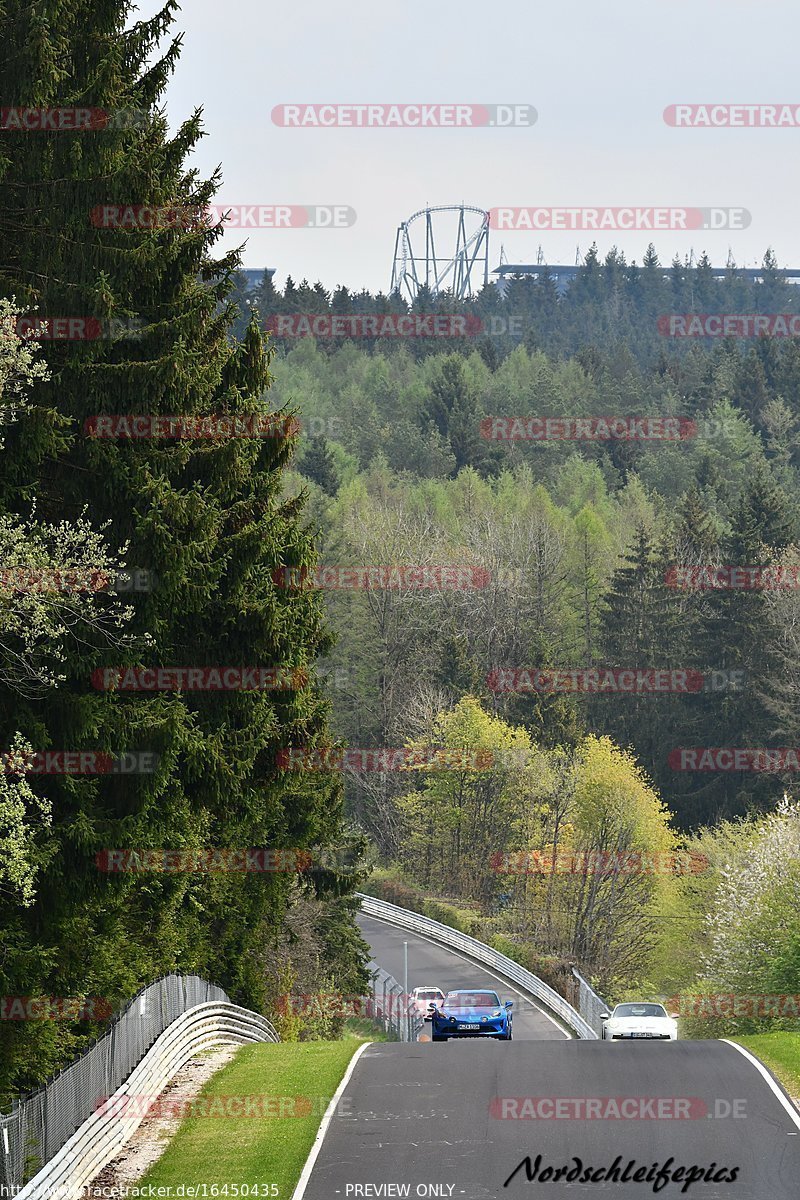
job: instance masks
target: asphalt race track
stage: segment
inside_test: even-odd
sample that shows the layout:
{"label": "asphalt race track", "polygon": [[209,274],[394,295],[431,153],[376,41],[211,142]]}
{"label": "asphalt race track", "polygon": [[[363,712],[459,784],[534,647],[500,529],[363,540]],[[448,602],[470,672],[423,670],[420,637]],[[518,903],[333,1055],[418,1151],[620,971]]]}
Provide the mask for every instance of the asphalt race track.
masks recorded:
{"label": "asphalt race track", "polygon": [[[642,1197],[749,1200],[796,1200],[800,1194],[800,1132],[757,1072],[733,1047],[719,1041],[634,1044],[569,1041],[553,1042],[374,1043],[361,1056],[331,1120],[305,1194],[305,1200],[362,1200],[366,1197],[442,1196],[460,1200],[557,1196]],[[717,1100],[738,1101],[739,1118],[697,1116],[679,1119],[502,1119],[499,1097],[649,1097],[692,1098],[692,1113],[730,1111]],[[541,1154],[541,1168],[569,1166],[579,1157],[583,1169],[610,1167],[619,1154],[622,1172],[632,1159],[636,1169],[673,1159],[670,1168],[716,1165],[714,1173],[739,1167],[734,1183],[693,1183],[685,1193],[681,1179],[654,1192],[653,1183],[528,1182],[523,1168],[505,1188],[504,1182],[527,1155],[533,1161]],[[409,1185],[409,1191],[379,1189],[381,1184]]]}
{"label": "asphalt race track", "polygon": [[[560,1196],[609,1198],[690,1197],[694,1200],[792,1200],[800,1199],[800,1114],[791,1115],[791,1102],[743,1055],[725,1042],[629,1043],[584,1042],[562,1037],[544,1016],[524,1013],[512,1043],[468,1040],[445,1043],[374,1043],[361,1054],[332,1115],[305,1189],[303,1200],[394,1200],[398,1197],[467,1200]],[[396,928],[363,917],[360,922],[379,963],[402,979],[403,940],[409,940],[409,984],[436,983],[443,987],[489,983],[481,969]],[[666,1182],[658,1184],[657,1172],[667,1170]],[[499,985],[501,998],[515,993]]]}
{"label": "asphalt race track", "polygon": [[497,990],[502,1002],[508,999],[513,1000],[513,1040],[527,1039],[563,1041],[568,1036],[558,1023],[521,994],[512,984],[505,983],[485,969],[423,938],[407,932],[398,927],[360,914],[357,922],[365,938],[370,943],[374,959],[402,985],[404,968],[404,941],[408,941],[409,989],[424,985],[438,986],[444,990],[473,987],[491,987]]}

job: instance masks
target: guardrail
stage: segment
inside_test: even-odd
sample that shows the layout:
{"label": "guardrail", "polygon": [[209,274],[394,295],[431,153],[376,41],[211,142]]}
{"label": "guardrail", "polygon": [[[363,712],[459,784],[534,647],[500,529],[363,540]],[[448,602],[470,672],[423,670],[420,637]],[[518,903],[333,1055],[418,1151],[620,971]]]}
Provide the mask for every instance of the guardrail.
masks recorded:
{"label": "guardrail", "polygon": [[269,1020],[231,1003],[213,1001],[198,1005],[184,1012],[164,1030],[121,1086],[110,1096],[95,1096],[95,1111],[53,1157],[16,1195],[16,1200],[45,1200],[54,1196],[66,1198],[80,1196],[83,1189],[117,1154],[130,1138],[145,1116],[148,1104],[153,1102],[176,1072],[201,1050],[220,1045],[280,1040]]}
{"label": "guardrail", "polygon": [[370,1014],[373,1018],[382,1022],[385,1031],[393,1031],[400,1041],[415,1041],[425,1024],[424,1017],[420,1015],[415,1005],[404,993],[404,989],[394,977],[390,975],[373,960],[366,966],[371,976],[372,994]]}
{"label": "guardrail", "polygon": [[9,1114],[0,1114],[0,1181],[3,1196],[13,1195],[52,1159],[95,1110],[97,1097],[111,1095],[121,1086],[162,1033],[187,1011],[207,1003],[230,1005],[229,997],[223,989],[197,976],[170,973],[147,985],[114,1016],[106,1032],[85,1052],[39,1088],[15,1101]]}
{"label": "guardrail", "polygon": [[442,945],[463,953],[479,963],[493,968],[541,1002],[551,1012],[558,1017],[581,1039],[597,1040],[598,1035],[592,1027],[568,1001],[542,980],[513,960],[474,938],[428,917],[361,893],[357,893],[362,909],[366,914],[392,923],[412,932],[422,934]]}
{"label": "guardrail", "polygon": [[603,1026],[600,1016],[602,1012],[610,1012],[613,1005],[609,1006],[605,1000],[597,994],[588,982],[574,966],[571,971],[578,984],[578,1009],[583,1017],[595,1031],[598,1038],[602,1038]]}

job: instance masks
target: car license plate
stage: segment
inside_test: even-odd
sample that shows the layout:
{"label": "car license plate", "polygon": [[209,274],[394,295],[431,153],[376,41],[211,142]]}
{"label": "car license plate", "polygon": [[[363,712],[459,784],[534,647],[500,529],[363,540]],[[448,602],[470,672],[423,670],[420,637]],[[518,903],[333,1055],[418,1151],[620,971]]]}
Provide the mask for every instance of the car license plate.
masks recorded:
{"label": "car license plate", "polygon": [[476,1023],[477,1024],[460,1023],[458,1026],[459,1029],[464,1030],[478,1030],[480,1027],[480,1025]]}
{"label": "car license plate", "polygon": [[650,1038],[656,1035],[652,1034],[647,1032],[633,1032],[627,1036],[634,1038]]}

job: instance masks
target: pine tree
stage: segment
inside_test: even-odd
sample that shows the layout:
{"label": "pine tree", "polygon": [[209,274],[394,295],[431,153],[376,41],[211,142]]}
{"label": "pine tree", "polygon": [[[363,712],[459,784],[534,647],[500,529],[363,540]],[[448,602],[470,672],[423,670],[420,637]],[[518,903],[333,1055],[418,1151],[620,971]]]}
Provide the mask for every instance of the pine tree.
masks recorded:
{"label": "pine tree", "polygon": [[[743,686],[710,693],[703,700],[702,744],[710,746],[770,747],[771,718],[760,696],[770,691],[771,665],[767,651],[771,638],[766,600],[762,589],[719,589],[711,590],[705,600],[701,647],[708,671],[742,672]],[[724,564],[732,566],[765,566],[778,558],[792,540],[792,519],[786,499],[762,468],[754,477],[731,516],[731,531],[723,543],[721,557]],[[767,805],[779,798],[780,784],[773,775],[746,773],[725,773],[715,777],[696,780],[710,806],[706,816],[735,815],[754,805]]]}
{"label": "pine tree", "polygon": [[754,347],[742,361],[738,374],[733,399],[754,424],[760,423],[761,414],[769,398],[767,390],[767,381],[763,363]]}
{"label": "pine tree", "polygon": [[254,299],[262,321],[271,316],[280,313],[282,298],[281,294],[275,286],[273,280],[274,272],[266,268],[261,281],[255,292]]}
{"label": "pine tree", "polygon": [[332,496],[336,494],[340,481],[335,458],[325,437],[322,435],[309,438],[308,444],[298,466],[301,473],[319,485],[323,491]]}
{"label": "pine tree", "polygon": [[455,459],[454,475],[464,465],[471,465],[485,473],[491,473],[498,468],[501,452],[481,437],[480,424],[482,413],[474,382],[470,375],[470,368],[459,355],[447,355],[439,362],[420,415],[420,421],[424,429],[430,425],[447,441]]}
{"label": "pine tree", "polygon": [[[7,0],[4,15],[4,94],[27,107],[90,106],[109,111],[146,110],[148,119],[131,127],[0,136],[0,294],[15,294],[41,314],[141,320],[141,337],[43,343],[53,379],[35,386],[33,412],[22,416],[0,462],[0,497],[22,515],[35,495],[41,520],[86,513],[116,550],[128,542],[127,563],[150,572],[158,586],[133,598],[138,649],[120,664],[96,637],[72,645],[65,685],[36,703],[0,690],[0,737],[18,728],[36,748],[152,752],[159,759],[154,774],[36,778],[34,786],[54,805],[53,854],[31,909],[0,903],[4,941],[0,975],[2,994],[102,995],[116,1004],[163,970],[197,971],[226,986],[234,998],[256,1005],[263,990],[257,955],[268,930],[281,920],[293,882],[292,874],[109,874],[98,870],[94,857],[106,848],[299,847],[336,838],[342,804],[339,784],[280,773],[275,756],[280,747],[325,739],[327,708],[315,684],[295,690],[139,694],[93,688],[92,670],[120,666],[308,666],[329,645],[318,598],[275,585],[276,568],[313,564],[314,548],[297,500],[282,498],[281,473],[292,452],[293,436],[118,440],[85,436],[84,423],[99,414],[265,415],[269,371],[262,336],[253,322],[239,345],[229,338],[231,277],[239,256],[212,257],[218,232],[197,221],[156,229],[99,228],[90,219],[97,206],[140,204],[198,209],[212,201],[218,180],[200,181],[184,162],[202,133],[196,112],[171,137],[158,107],[178,56],[179,38],[152,62],[179,6],[169,0],[159,14],[124,30],[132,5],[125,0],[55,0],[46,10]],[[22,1050],[25,1035],[3,1023],[4,1086],[27,1085],[71,1048],[46,1030],[36,1056]]]}
{"label": "pine tree", "polygon": [[[602,659],[605,666],[622,669],[680,670],[688,665],[685,630],[682,625],[677,594],[666,584],[671,555],[664,546],[657,544],[647,529],[639,525],[632,545],[613,576],[602,607],[601,624]],[[680,719],[680,704],[684,697],[668,693],[662,694],[618,694],[599,695],[590,703],[590,712],[597,727],[608,733],[623,747],[632,746],[652,777],[663,781],[672,730]]]}

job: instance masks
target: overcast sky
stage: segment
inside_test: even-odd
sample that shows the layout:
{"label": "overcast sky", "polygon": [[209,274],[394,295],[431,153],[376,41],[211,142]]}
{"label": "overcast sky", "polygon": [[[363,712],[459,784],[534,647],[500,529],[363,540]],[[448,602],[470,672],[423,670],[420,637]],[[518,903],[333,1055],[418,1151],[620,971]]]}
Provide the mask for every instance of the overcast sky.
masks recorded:
{"label": "overcast sky", "polygon": [[[800,128],[676,128],[666,125],[662,111],[672,103],[800,103],[797,52],[800,18],[795,0],[612,0],[600,5],[587,0],[478,2],[474,0],[405,0],[396,6],[377,0],[267,2],[263,0],[186,0],[177,26],[186,33],[182,57],[168,91],[168,114],[173,124],[202,104],[207,134],[193,161],[205,174],[221,163],[225,180],[218,199],[225,205],[347,205],[356,211],[356,222],[348,228],[230,230],[224,247],[246,241],[244,266],[275,266],[280,284],[287,277],[387,291],[397,225],[425,205],[468,203],[486,209],[505,206],[722,206],[747,209],[752,219],[747,229],[643,232],[491,232],[490,267],[498,263],[502,244],[509,262],[534,262],[540,242],[546,261],[570,263],[596,239],[601,254],[615,244],[638,261],[651,238],[665,263],[677,254],[707,251],[714,263],[725,263],[730,249],[739,265],[757,265],[770,245],[783,265],[800,266],[798,183],[800,176]],[[279,103],[510,103],[534,105],[539,119],[529,128],[282,128],[273,123],[270,112]],[[159,8],[148,0],[139,11],[144,17]]]}

